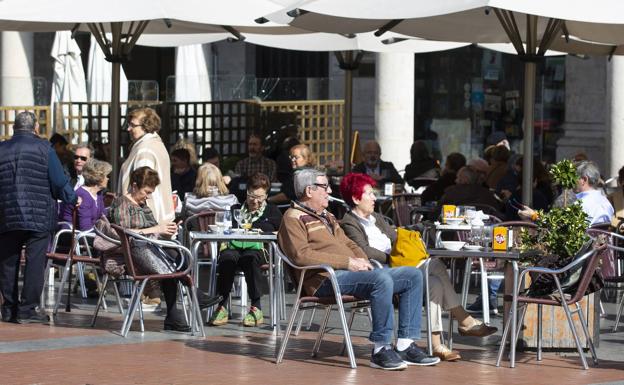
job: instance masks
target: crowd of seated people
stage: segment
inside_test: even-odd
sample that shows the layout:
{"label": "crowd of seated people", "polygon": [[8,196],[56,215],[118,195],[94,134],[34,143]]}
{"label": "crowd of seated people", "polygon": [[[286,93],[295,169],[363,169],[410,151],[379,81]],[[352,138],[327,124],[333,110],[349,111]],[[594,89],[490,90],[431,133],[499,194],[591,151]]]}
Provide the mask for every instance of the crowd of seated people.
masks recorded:
{"label": "crowd of seated people", "polygon": [[[81,231],[90,230],[103,215],[108,221],[149,237],[171,239],[178,234],[179,221],[201,212],[229,210],[248,220],[252,228],[267,232],[278,232],[278,243],[295,262],[302,264],[327,263],[336,269],[339,282],[347,294],[352,283],[367,280],[366,289],[354,289],[353,293],[378,302],[373,302],[372,365],[384,369],[404,369],[404,364],[433,365],[440,359],[452,362],[461,359],[460,352],[450,350],[443,342],[441,312],[446,309],[459,321],[459,334],[484,337],[497,330],[472,317],[467,310],[477,312],[481,304],[480,298],[466,310],[462,307],[444,265],[436,259],[430,264],[432,325],[434,357],[429,357],[414,344],[420,333],[420,320],[422,292],[422,272],[416,268],[393,268],[388,266],[388,257],[397,238],[396,231],[375,209],[376,198],[374,188],[393,183],[401,187],[419,178],[435,180],[421,194],[422,204],[437,207],[447,204],[489,206],[500,219],[535,219],[536,210],[548,210],[556,201],[554,188],[544,165],[534,160],[533,207],[520,210],[512,202],[521,202],[523,159],[510,151],[501,135],[494,136],[492,145],[478,158],[468,159],[458,151],[448,154],[441,168],[424,141],[415,141],[410,150],[410,160],[403,178],[391,162],[383,161],[380,143],[368,140],[363,147],[364,161],[353,167],[353,172],[343,177],[339,195],[350,208],[343,218],[337,218],[327,210],[331,187],[325,173],[316,168],[317,162],[310,148],[289,136],[289,144],[281,147],[282,159],[287,153],[291,168],[278,170],[275,161],[265,156],[263,136],[252,132],[247,138],[247,156],[226,168],[216,148],[203,148],[202,162],[198,162],[193,144],[184,143],[168,151],[159,135],[161,120],[153,109],[140,107],[129,114],[127,128],[132,143],[128,154],[119,171],[118,191],[107,209],[106,197],[111,164],[91,156],[95,153],[87,143],[76,146],[72,151],[62,136],[55,136],[51,143],[80,202],[75,226]],[[217,260],[216,307],[208,321],[213,327],[229,323],[230,296],[236,272],[243,272],[251,303],[241,323],[246,326],[263,325],[262,297],[268,286],[263,270],[267,254],[264,243],[231,241],[221,247]],[[607,199],[600,188],[600,174],[595,164],[584,160],[577,165],[578,179],[576,195],[593,224],[607,222],[620,225],[616,218],[624,211],[624,200],[621,187]],[[146,289],[144,303],[150,305],[160,304],[161,291],[166,304],[164,329],[188,332],[189,326],[177,309],[177,282],[164,281]],[[310,295],[328,295],[330,288],[324,275],[315,273],[304,281]],[[395,347],[391,345],[393,326],[387,316],[392,310],[392,294],[399,294],[399,335]],[[68,199],[59,208],[58,221],[71,222],[76,199]],[[490,306],[496,310],[496,294],[501,281],[491,280],[490,285]],[[182,209],[175,215],[173,192],[180,197]],[[271,196],[271,184],[279,178],[281,191]],[[369,257],[384,265],[381,272],[374,272]],[[389,281],[410,281],[402,287],[387,288]],[[290,205],[283,218],[277,203]],[[624,167],[619,174],[620,185],[624,184]],[[384,290],[383,296],[373,292],[380,287]],[[233,190],[243,190],[238,197]]]}

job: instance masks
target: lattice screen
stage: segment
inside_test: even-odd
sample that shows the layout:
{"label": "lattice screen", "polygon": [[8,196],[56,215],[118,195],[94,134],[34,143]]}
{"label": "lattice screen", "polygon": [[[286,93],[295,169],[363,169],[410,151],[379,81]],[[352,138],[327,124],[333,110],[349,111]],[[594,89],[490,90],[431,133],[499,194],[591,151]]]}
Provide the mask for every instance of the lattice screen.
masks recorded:
{"label": "lattice screen", "polygon": [[266,109],[270,111],[291,112],[296,112],[300,126],[299,135],[301,142],[309,146],[316,156],[318,165],[324,165],[333,161],[343,161],[343,144],[344,138],[343,133],[344,105],[344,101],[340,100],[328,100],[326,101],[297,101],[263,102],[259,103],[261,109]]}
{"label": "lattice screen", "polygon": [[31,111],[37,116],[40,128],[39,129],[40,135],[48,138],[52,135],[51,124],[50,106],[11,106],[9,107],[0,107],[0,141],[10,139],[13,133],[13,129],[12,129],[16,115],[21,112],[26,111]]}

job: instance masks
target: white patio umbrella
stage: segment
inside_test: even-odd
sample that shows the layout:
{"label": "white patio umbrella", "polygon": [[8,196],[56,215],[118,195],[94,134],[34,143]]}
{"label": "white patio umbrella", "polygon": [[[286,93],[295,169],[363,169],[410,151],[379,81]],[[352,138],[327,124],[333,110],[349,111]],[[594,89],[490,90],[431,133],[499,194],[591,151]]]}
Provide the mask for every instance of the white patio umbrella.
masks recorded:
{"label": "white patio umbrella", "polygon": [[[51,56],[54,61],[53,83],[51,96],[53,120],[56,118],[57,109],[56,102],[82,102],[87,101],[85,78],[85,74],[82,63],[80,49],[68,31],[61,31],[56,33],[51,52]],[[61,114],[65,113],[60,109]]]}
{"label": "white patio umbrella", "polygon": [[[293,28],[273,25],[256,27],[253,20],[262,15],[278,11],[282,5],[269,0],[229,0],[216,3],[199,0],[111,0],[107,1],[91,0],[80,1],[70,0],[60,0],[51,2],[47,0],[2,0],[0,4],[0,30],[9,31],[24,31],[47,32],[66,30],[89,30],[95,37],[107,60],[112,62],[112,71],[110,129],[111,161],[113,168],[112,183],[115,188],[119,166],[119,123],[120,119],[119,98],[121,62],[126,59],[142,34],[169,34],[213,32],[228,33],[236,38],[240,37],[240,32],[275,33],[285,33]],[[109,44],[106,34],[110,34]]]}
{"label": "white patio umbrella", "polygon": [[[290,24],[296,27],[315,31],[348,34],[375,31],[375,35],[382,36],[388,31],[434,40],[447,40],[477,43],[511,43],[517,54],[525,58],[524,113],[524,144],[523,185],[530,186],[532,181],[533,133],[536,60],[545,55],[549,48],[563,52],[611,55],[622,53],[620,46],[624,40],[624,3],[611,0],[584,1],[554,0],[549,1],[529,0],[524,1],[506,0],[443,0],[435,2],[412,2],[400,0],[388,0],[381,2],[374,0],[303,0],[293,4],[283,0],[285,7],[282,11],[268,15],[264,19]],[[523,189],[523,201],[529,205],[532,201],[532,189]]]}

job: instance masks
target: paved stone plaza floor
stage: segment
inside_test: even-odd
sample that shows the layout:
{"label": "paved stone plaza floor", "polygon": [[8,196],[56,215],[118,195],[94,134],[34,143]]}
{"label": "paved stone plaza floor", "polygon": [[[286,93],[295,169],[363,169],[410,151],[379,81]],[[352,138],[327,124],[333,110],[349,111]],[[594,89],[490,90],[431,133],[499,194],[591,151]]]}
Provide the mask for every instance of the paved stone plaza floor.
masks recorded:
{"label": "paved stone plaza floor", "polygon": [[[55,325],[19,325],[0,322],[0,384],[331,384],[512,384],[624,384],[624,325],[617,334],[610,331],[615,311],[614,303],[605,303],[608,317],[602,320],[599,353],[600,365],[584,372],[581,368],[577,353],[545,353],[543,362],[536,362],[534,352],[518,353],[516,368],[496,367],[495,362],[500,333],[485,339],[465,338],[455,334],[455,342],[463,357],[461,362],[441,363],[434,367],[411,367],[401,372],[387,372],[369,368],[370,346],[366,339],[369,328],[367,317],[356,317],[353,334],[358,370],[349,369],[347,358],[339,355],[341,345],[340,330],[333,329],[323,343],[318,357],[310,358],[320,316],[316,317],[311,330],[292,337],[283,364],[274,364],[275,348],[279,341],[268,328],[243,328],[237,319],[222,327],[206,327],[207,339],[195,338],[188,335],[161,332],[163,315],[153,312],[146,313],[146,333],[140,333],[136,321],[127,339],[116,334],[121,325],[121,316],[113,306],[101,314],[95,328],[88,327],[94,300],[84,301],[78,300],[70,313],[60,312]],[[329,324],[336,328],[338,319],[334,314]],[[502,317],[494,317],[492,323],[500,327]],[[425,346],[424,337],[419,344]]]}

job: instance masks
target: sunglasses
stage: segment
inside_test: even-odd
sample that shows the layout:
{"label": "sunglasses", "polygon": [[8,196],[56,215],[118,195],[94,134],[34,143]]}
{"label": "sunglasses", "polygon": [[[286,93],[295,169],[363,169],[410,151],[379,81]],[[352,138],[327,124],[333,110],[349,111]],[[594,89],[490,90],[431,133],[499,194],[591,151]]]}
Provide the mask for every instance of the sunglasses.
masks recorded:
{"label": "sunglasses", "polygon": [[88,162],[88,157],[84,156],[74,155],[74,160],[78,160],[79,159],[86,162],[87,160]]}

